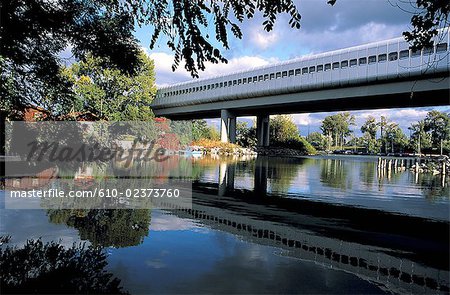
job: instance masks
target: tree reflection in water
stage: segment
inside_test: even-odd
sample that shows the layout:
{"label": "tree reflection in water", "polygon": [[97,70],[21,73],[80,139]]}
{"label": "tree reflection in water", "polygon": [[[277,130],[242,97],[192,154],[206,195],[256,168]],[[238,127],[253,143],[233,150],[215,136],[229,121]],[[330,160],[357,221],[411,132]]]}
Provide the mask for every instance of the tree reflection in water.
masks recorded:
{"label": "tree reflection in water", "polygon": [[293,158],[281,158],[281,159],[269,157],[267,158],[268,164],[268,176],[270,183],[271,190],[277,192],[287,192],[291,188],[300,169],[307,159]]}
{"label": "tree reflection in water", "polygon": [[430,173],[420,173],[417,175],[416,173],[415,175],[417,182],[420,186],[426,199],[431,200],[444,200],[450,198],[450,177],[441,175],[434,175]]}
{"label": "tree reflection in water", "polygon": [[330,159],[325,159],[321,161],[321,174],[320,176],[321,182],[330,187],[344,190],[351,187],[351,180],[348,176],[349,171],[347,166],[346,166],[344,161],[340,160]]}
{"label": "tree reflection in water", "polygon": [[20,248],[7,245],[6,247],[0,248],[0,284],[2,294],[28,294],[32,293],[51,294],[73,294],[84,293],[107,294],[128,294],[120,285],[120,280],[105,270],[107,264],[105,251],[100,247],[88,246],[81,244],[66,248],[60,244],[53,241],[45,244],[40,240],[28,240],[24,246]]}
{"label": "tree reflection in water", "polygon": [[78,230],[81,239],[90,241],[94,246],[115,247],[122,247],[135,246],[141,244],[148,233],[151,218],[150,209],[129,209],[89,210],[80,210],[69,209],[65,210],[48,210],[47,213],[51,222],[58,224],[65,224]]}

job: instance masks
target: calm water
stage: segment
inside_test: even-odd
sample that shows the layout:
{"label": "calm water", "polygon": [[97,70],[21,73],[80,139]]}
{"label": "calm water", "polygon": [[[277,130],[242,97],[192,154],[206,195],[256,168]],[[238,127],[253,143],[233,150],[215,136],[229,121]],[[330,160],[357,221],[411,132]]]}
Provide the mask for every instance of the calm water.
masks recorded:
{"label": "calm water", "polygon": [[446,293],[449,289],[449,179],[428,175],[415,175],[408,171],[378,172],[375,159],[352,157],[326,158],[215,158],[193,159],[193,210],[142,209],[138,210],[91,210],[80,215],[70,211],[28,210],[0,210],[0,232],[12,235],[11,244],[22,245],[28,239],[41,237],[46,241],[54,240],[68,246],[80,241],[105,246],[108,254],[107,269],[120,279],[125,290],[133,294],[156,293],[371,293]]}

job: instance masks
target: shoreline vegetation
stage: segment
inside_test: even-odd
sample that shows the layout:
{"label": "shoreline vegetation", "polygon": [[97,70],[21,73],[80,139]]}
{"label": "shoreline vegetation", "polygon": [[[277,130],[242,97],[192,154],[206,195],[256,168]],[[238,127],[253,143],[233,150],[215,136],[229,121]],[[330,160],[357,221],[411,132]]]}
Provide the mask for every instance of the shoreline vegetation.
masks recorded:
{"label": "shoreline vegetation", "polygon": [[[256,140],[256,122],[250,125],[246,122],[237,122],[236,129],[236,144],[224,143],[220,142],[219,131],[213,126],[208,126],[206,120],[194,120],[192,126],[194,146],[208,154],[228,155],[253,154],[272,156],[301,156],[321,154],[366,155],[382,157],[402,157],[407,156],[426,160],[422,162],[439,164],[437,156],[441,157],[450,155],[450,114],[432,109],[422,120],[410,124],[408,137],[397,123],[382,115],[379,119],[369,115],[364,122],[357,126],[355,116],[348,112],[341,112],[327,116],[322,120],[319,132],[312,132],[305,136],[300,136],[300,131],[291,115],[278,115],[270,117],[269,137],[270,147],[258,147]],[[437,170],[432,167],[419,167],[418,171]],[[359,128],[362,136],[356,136],[355,131]],[[419,159],[419,164],[423,164]]]}
{"label": "shoreline vegetation", "polygon": [[271,117],[269,130],[270,146],[266,147],[257,146],[255,122],[250,126],[245,122],[238,122],[236,130],[236,144],[221,142],[217,129],[213,126],[209,126],[205,120],[193,120],[193,148],[198,152],[205,154],[228,156],[258,155],[276,157],[296,157],[322,155],[345,156],[370,156],[378,158],[378,169],[387,170],[408,170],[415,173],[431,173],[435,175],[449,175],[450,161],[448,154],[450,153],[450,114],[436,111],[429,111],[425,119],[411,124],[409,139],[404,133],[397,123],[390,121],[385,117],[381,117],[379,121],[370,115],[360,127],[362,137],[354,136],[355,117],[347,112],[328,116],[322,121],[321,132],[314,132],[305,137],[300,135],[300,131],[294,121],[292,116],[282,115]]}

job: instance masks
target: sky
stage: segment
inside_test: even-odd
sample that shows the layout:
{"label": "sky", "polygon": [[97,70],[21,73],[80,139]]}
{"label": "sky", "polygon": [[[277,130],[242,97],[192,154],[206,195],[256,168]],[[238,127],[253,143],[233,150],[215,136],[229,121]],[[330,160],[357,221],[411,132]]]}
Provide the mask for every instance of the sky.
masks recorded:
{"label": "sky", "polygon": [[[207,64],[205,72],[200,72],[200,78],[205,78],[221,74],[229,73],[247,68],[266,65],[299,57],[401,36],[402,32],[410,29],[411,12],[415,9],[405,0],[338,0],[334,6],[327,5],[327,0],[296,0],[297,7],[302,17],[300,30],[293,29],[288,25],[289,15],[281,15],[278,19],[273,31],[268,33],[263,30],[261,15],[241,24],[243,39],[235,39],[230,35],[230,49],[221,51],[228,60],[228,64]],[[145,27],[136,29],[136,36],[144,49],[155,62],[157,86],[162,86],[180,82],[192,80],[191,76],[182,66],[172,73],[173,54],[167,47],[163,39],[157,42],[156,46],[152,51],[148,47],[151,35],[151,28]],[[351,112],[356,118],[355,134],[360,135],[359,128],[367,117],[371,115],[377,118],[383,115],[398,123],[405,133],[409,134],[407,129],[411,123],[424,118],[426,114],[431,108],[410,108],[406,109],[392,109],[357,111]],[[293,119],[298,126],[302,135],[318,130],[324,117],[335,112],[327,113],[293,114]],[[450,112],[450,106],[435,108],[441,111]],[[209,123],[218,126],[219,120],[211,119]],[[254,118],[248,117],[239,119],[252,122]],[[207,29],[209,35],[214,35],[213,29]]]}

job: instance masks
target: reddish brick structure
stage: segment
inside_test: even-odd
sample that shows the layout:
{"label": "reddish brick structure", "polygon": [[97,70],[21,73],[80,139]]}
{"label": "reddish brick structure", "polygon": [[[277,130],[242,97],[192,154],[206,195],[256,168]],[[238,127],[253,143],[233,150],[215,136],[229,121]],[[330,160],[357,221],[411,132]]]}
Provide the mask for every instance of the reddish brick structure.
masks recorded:
{"label": "reddish brick structure", "polygon": [[43,187],[49,184],[49,183],[57,178],[57,171],[58,171],[56,167],[51,167],[35,174],[35,176],[26,177],[22,177],[6,178],[5,181],[5,188],[11,190],[15,190],[19,189],[26,190],[35,189]]}
{"label": "reddish brick structure", "polygon": [[50,112],[42,107],[30,105],[25,105],[27,106],[21,106],[17,107],[13,110],[9,116],[11,120],[22,121],[32,122],[41,121],[50,118]]}

